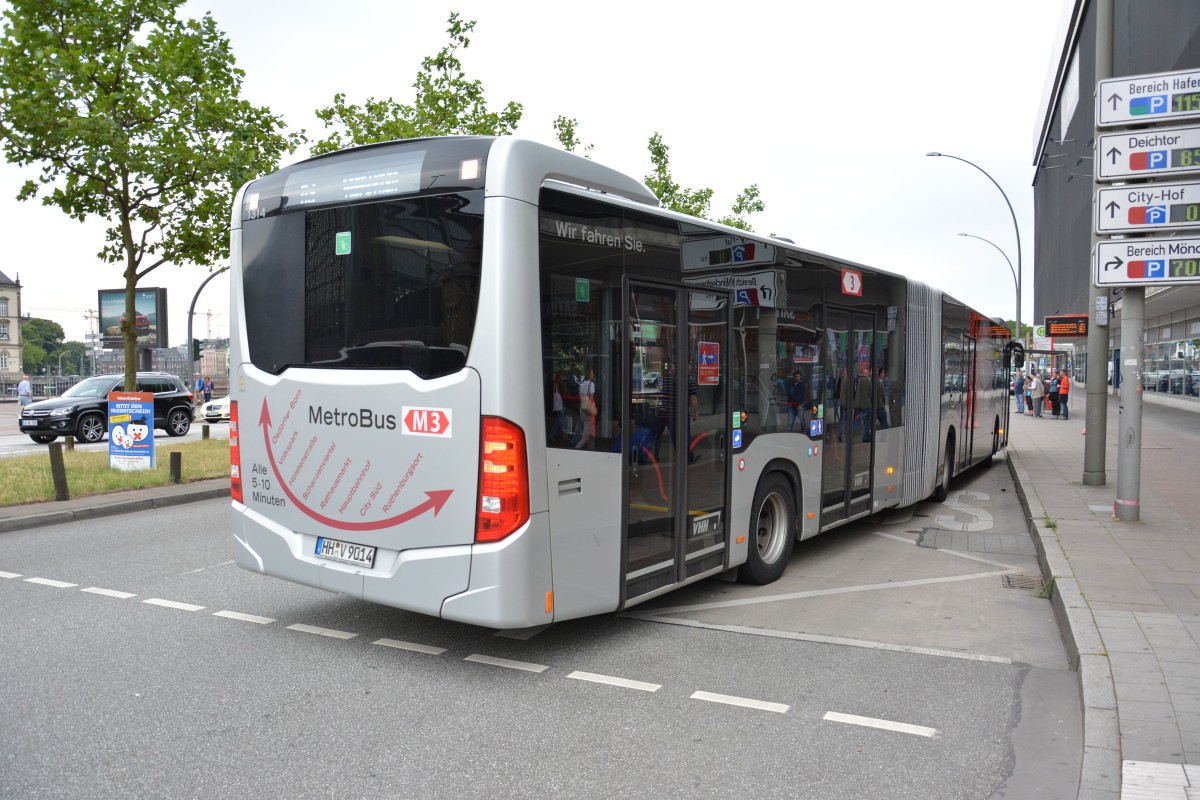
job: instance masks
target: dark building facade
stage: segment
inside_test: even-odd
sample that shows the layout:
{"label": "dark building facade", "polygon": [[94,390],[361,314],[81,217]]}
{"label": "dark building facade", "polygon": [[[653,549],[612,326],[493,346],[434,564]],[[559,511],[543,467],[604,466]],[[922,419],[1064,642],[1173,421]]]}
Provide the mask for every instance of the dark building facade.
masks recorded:
{"label": "dark building facade", "polygon": [[[1034,290],[1034,324],[1041,324],[1046,317],[1090,312],[1089,289],[1092,280],[1093,170],[1096,133],[1096,61],[1097,43],[1097,0],[1074,0],[1054,76],[1048,87],[1042,126],[1034,151],[1035,251]],[[1107,0],[1113,7],[1112,77],[1200,69],[1200,2],[1196,0]],[[1145,389],[1147,398],[1156,396],[1171,402],[1200,401],[1200,284],[1147,288],[1146,295]],[[1101,369],[1099,360],[1112,364],[1113,349],[1120,347],[1120,290],[1113,290],[1109,299],[1114,315],[1109,328],[1109,349],[1100,359],[1089,353],[1093,371]],[[1177,125],[1200,124],[1200,120],[1178,121]],[[1175,180],[1200,180],[1196,175]],[[1082,338],[1076,348],[1084,349]]]}

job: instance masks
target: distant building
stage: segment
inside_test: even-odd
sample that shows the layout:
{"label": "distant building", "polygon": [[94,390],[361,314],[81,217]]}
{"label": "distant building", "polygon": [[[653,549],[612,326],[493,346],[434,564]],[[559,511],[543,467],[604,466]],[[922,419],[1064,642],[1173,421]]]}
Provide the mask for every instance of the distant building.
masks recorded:
{"label": "distant building", "polygon": [[21,286],[18,279],[13,280],[0,271],[0,385],[14,384],[20,380],[22,360],[21,353],[22,343],[20,337],[20,298]]}

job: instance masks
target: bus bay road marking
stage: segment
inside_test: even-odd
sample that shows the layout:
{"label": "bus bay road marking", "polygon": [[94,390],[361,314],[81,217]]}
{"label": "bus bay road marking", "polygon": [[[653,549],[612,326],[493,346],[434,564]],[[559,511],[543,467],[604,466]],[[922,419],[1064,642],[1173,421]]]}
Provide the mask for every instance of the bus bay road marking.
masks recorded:
{"label": "bus bay road marking", "polygon": [[213,616],[258,624],[262,625],[274,623],[276,619],[226,610],[222,610],[214,613]]}
{"label": "bus bay road marking", "polygon": [[920,736],[932,739],[940,738],[940,732],[934,728],[880,719],[859,716],[830,711],[825,714],[824,720]]}
{"label": "bus bay road marking", "polygon": [[938,515],[935,519],[936,524],[945,529],[959,531],[980,531],[989,530],[994,527],[993,516],[987,511],[970,505],[963,500],[985,501],[990,499],[988,494],[966,490],[962,490],[950,493],[942,505],[960,514],[970,516],[975,520],[971,522],[960,522],[950,515]]}
{"label": "bus bay road marking", "polygon": [[8,572],[0,571],[0,578],[7,579],[13,579],[21,577],[21,574],[17,573]]}
{"label": "bus bay road marking", "polygon": [[150,598],[142,601],[145,605],[146,604],[186,611],[195,611],[204,610],[204,606],[172,601],[156,598]]}
{"label": "bus bay road marking", "polygon": [[440,655],[446,652],[446,648],[435,647],[426,645],[398,640],[384,638],[375,641],[373,644],[407,651],[416,652],[432,655]]}
{"label": "bus bay road marking", "polygon": [[89,587],[80,590],[83,592],[120,599],[129,599],[137,596],[136,594],[127,592],[97,587]]}

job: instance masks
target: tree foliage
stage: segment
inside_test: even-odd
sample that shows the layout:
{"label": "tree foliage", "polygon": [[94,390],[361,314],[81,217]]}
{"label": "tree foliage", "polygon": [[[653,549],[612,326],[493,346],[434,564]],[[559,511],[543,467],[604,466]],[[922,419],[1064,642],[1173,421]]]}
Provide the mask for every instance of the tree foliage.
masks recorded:
{"label": "tree foliage", "polygon": [[[578,121],[574,118],[569,119],[559,114],[553,124],[557,139],[567,152],[574,153],[582,142],[577,136]],[[595,145],[589,144],[583,148],[582,153],[585,157],[590,158],[588,154]]]}
{"label": "tree foliage", "polygon": [[[663,206],[675,211],[704,219],[714,219],[710,216],[713,193],[712,188],[692,189],[684,188],[675,181],[670,171],[669,150],[660,133],[656,132],[650,138],[648,147],[654,172],[644,178],[644,182],[659,198]],[[739,194],[729,214],[712,221],[732,226],[749,232],[753,230],[746,218],[751,214],[765,210],[765,205],[759,197],[759,188],[753,183]]]}
{"label": "tree foliage", "polygon": [[39,318],[29,318],[20,320],[23,370],[31,374],[39,374],[45,366],[51,365],[57,358],[58,351],[62,348],[65,337],[65,333],[61,325],[51,320]]}
{"label": "tree foliage", "polygon": [[109,222],[99,259],[123,265],[126,292],[125,359],[127,380],[137,371],[134,291],[140,279],[163,263],[211,265],[226,254],[232,193],[252,176],[275,169],[281,156],[303,141],[303,134],[286,134],[283,120],[239,97],[244,73],[237,68],[227,40],[209,14],[198,20],[176,18],[183,0],[9,0],[0,47],[0,136],[7,161],[23,166],[37,166],[41,172],[22,186],[17,199],[30,200],[42,192],[42,202],[80,220],[97,216]]}
{"label": "tree foliage", "polygon": [[470,44],[469,34],[475,29],[476,21],[462,21],[455,11],[448,17],[450,42],[435,55],[424,58],[414,83],[415,99],[410,106],[391,99],[379,100],[368,98],[362,106],[347,104],[345,93],[335,94],[333,105],[316,111],[316,116],[334,131],[311,146],[314,155],[354,146],[392,140],[443,135],[509,135],[514,131],[523,113],[521,104],[511,101],[500,111],[489,111],[481,81],[467,78],[457,54],[459,49],[467,49]]}

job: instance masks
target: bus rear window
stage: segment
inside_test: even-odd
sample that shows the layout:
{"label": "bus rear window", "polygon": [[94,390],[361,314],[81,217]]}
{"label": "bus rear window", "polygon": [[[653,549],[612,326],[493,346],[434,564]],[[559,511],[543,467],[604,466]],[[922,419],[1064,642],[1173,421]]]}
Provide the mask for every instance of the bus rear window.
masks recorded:
{"label": "bus rear window", "polygon": [[454,373],[465,365],[477,309],[483,224],[483,192],[473,191],[290,213],[245,222],[243,238],[243,285],[251,362],[274,374],[290,366],[345,368],[406,369],[426,379]]}

